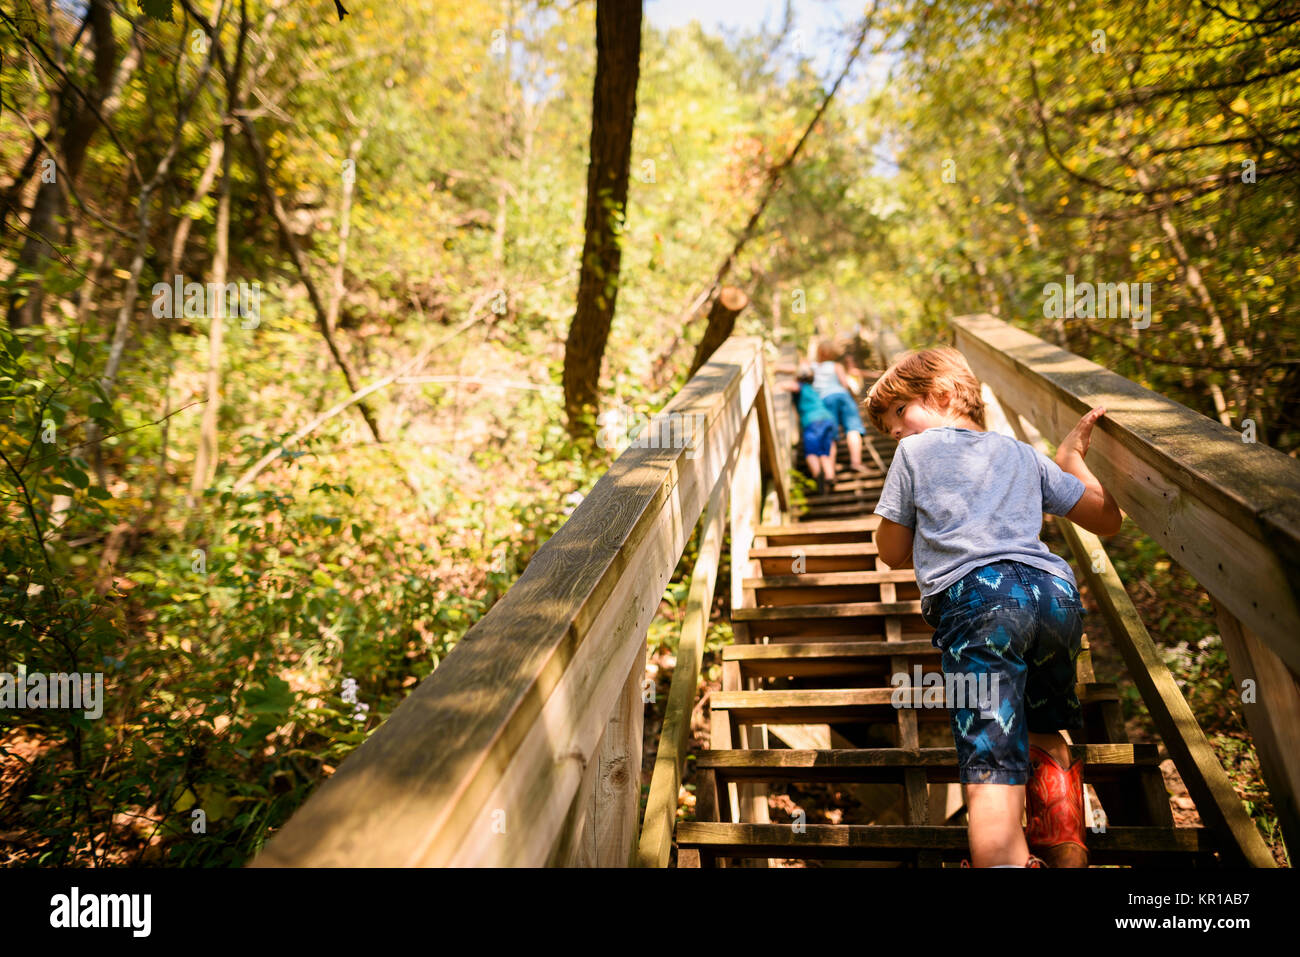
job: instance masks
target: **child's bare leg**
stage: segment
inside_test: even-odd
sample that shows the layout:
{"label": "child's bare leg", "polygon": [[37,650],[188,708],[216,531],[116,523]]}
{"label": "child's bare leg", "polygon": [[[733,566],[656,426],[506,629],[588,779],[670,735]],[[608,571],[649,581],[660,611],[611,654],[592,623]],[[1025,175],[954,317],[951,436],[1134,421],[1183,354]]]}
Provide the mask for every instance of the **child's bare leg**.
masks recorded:
{"label": "child's bare leg", "polygon": [[806,461],[812,478],[816,479],[820,477],[822,473],[822,467],[821,465],[822,457],[812,454],[807,454]]}
{"label": "child's bare leg", "polygon": [[832,442],[830,452],[827,456],[822,456],[822,462],[823,468],[829,480],[834,482],[836,478],[836,469],[835,446]]}
{"label": "child's bare leg", "polygon": [[854,431],[847,431],[846,436],[850,457],[850,468],[855,471],[863,470],[862,455],[862,437],[861,433]]}
{"label": "child's bare leg", "polygon": [[975,868],[999,865],[1024,865],[1030,855],[1021,822],[1025,800],[1025,786],[1002,784],[963,784],[969,820],[968,828],[971,866]]}
{"label": "child's bare leg", "polygon": [[1028,735],[1030,745],[1036,746],[1050,754],[1062,768],[1068,769],[1070,765],[1069,747],[1059,731],[1055,731],[1048,733],[1039,733],[1030,731]]}

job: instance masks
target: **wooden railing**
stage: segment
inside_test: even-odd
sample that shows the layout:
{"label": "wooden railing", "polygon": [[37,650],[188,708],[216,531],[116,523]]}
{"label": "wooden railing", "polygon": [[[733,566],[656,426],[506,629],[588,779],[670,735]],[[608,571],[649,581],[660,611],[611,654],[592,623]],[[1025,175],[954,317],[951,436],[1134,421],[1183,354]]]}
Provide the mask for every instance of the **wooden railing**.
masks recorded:
{"label": "wooden railing", "polygon": [[[1152,391],[991,316],[981,315],[952,319],[956,345],[996,400],[990,416],[1004,415],[1014,435],[1048,452],[1038,433],[1057,444],[1088,409],[1101,405],[1108,410],[1093,432],[1087,463],[1129,518],[1200,582],[1213,600],[1236,687],[1287,846],[1300,848],[1300,689],[1295,678],[1300,666],[1300,463]],[[1254,866],[1274,866],[1270,855],[1145,628],[1097,537],[1060,518],[1059,522],[1162,737],[1205,823],[1231,838],[1241,860]]]}
{"label": "wooden railing", "polygon": [[[647,629],[694,528],[707,507],[703,552],[717,561],[723,509],[729,504],[733,557],[744,554],[758,519],[764,471],[771,477],[770,505],[788,510],[789,453],[788,410],[777,418],[762,340],[750,337],[729,338],[601,478],[559,531],[541,547],[515,585],[470,629],[447,658],[339,768],[272,839],[252,866],[628,866],[637,851]],[[694,652],[696,674],[704,638],[697,607]]]}
{"label": "wooden railing", "polygon": [[[701,668],[725,532],[730,530],[730,574],[733,608],[740,604],[740,585],[748,570],[748,556],[758,521],[758,475],[750,450],[741,448],[741,461],[752,463],[716,486],[702,524],[703,533],[699,553],[690,575],[688,600],[676,652],[676,659],[657,750],[635,864],[641,867],[667,867],[670,861],[672,840]],[[791,467],[791,448],[797,424],[789,393],[775,392],[772,401],[776,453],[772,462],[787,482]],[[779,523],[789,512],[788,490],[782,491],[775,482],[764,501],[761,523]],[[791,346],[779,351],[778,363],[792,364],[797,358]],[[745,443],[753,443],[755,436],[746,436]]]}

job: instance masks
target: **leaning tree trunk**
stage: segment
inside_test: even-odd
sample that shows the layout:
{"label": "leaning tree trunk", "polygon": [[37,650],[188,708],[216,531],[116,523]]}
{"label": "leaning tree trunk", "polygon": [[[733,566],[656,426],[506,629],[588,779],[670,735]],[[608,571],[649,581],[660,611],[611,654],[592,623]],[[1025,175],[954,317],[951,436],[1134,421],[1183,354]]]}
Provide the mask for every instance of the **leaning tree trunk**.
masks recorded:
{"label": "leaning tree trunk", "polygon": [[12,292],[8,310],[8,322],[13,327],[37,325],[42,321],[43,271],[54,249],[50,239],[60,217],[66,214],[63,185],[57,182],[58,175],[67,176],[74,184],[79,175],[91,137],[99,124],[99,109],[112,88],[115,72],[117,48],[112,27],[112,5],[105,0],[91,0],[86,15],[91,28],[94,48],[94,86],[81,97],[74,88],[72,81],[65,82],[59,94],[54,147],[58,151],[57,172],[47,180],[43,176],[27,225],[27,236],[16,263],[16,274],[31,273],[34,278]]}
{"label": "leaning tree trunk", "polygon": [[598,0],[596,11],[597,59],[594,85],[584,244],[575,314],[566,343],[563,383],[568,430],[575,438],[594,435],[599,375],[617,298],[621,255],[621,231],[625,214],[638,81],[642,15],[641,0]]}
{"label": "leaning tree trunk", "polygon": [[704,335],[697,347],[688,378],[700,368],[732,333],[737,315],[745,308],[749,301],[748,295],[734,286],[724,286],[714,301],[710,311]]}

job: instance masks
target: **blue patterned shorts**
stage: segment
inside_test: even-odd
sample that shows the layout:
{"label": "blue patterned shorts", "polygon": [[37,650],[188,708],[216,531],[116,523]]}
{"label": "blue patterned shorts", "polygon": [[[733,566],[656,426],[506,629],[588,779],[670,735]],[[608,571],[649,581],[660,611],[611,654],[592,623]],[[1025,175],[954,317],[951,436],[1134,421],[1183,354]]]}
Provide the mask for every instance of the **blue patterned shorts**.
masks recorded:
{"label": "blue patterned shorts", "polygon": [[959,762],[959,778],[962,783],[1026,784],[1029,776],[1028,734],[1083,729],[1082,713],[1076,691],[1076,660],[1080,650],[1084,609],[1077,589],[1070,581],[1021,562],[1002,559],[974,570],[942,592],[924,599],[921,615],[935,630],[931,643],[941,651],[944,675],[967,676],[961,681],[994,691],[990,698],[969,702],[977,706],[950,709],[951,725]]}

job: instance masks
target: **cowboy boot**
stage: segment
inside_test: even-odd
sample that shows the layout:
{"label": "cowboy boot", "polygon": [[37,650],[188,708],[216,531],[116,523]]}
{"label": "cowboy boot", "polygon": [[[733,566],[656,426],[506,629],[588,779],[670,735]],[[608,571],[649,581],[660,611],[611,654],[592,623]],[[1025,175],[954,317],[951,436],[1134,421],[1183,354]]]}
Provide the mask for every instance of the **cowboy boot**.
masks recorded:
{"label": "cowboy boot", "polygon": [[1067,771],[1047,752],[1033,744],[1029,748],[1032,774],[1026,789],[1027,811],[1026,839],[1032,853],[1041,857],[1050,868],[1088,867],[1088,854],[1084,837],[1085,828],[1083,805],[1083,759],[1075,761]]}

